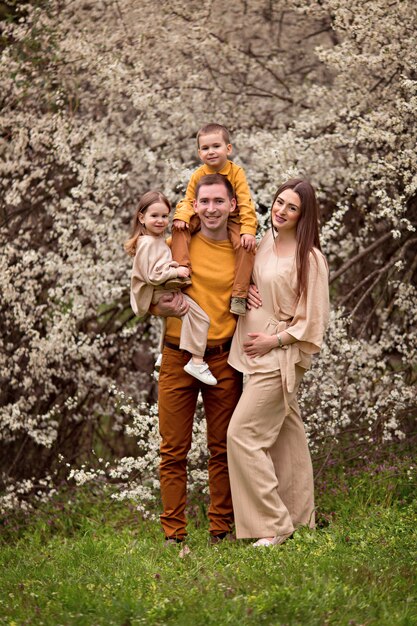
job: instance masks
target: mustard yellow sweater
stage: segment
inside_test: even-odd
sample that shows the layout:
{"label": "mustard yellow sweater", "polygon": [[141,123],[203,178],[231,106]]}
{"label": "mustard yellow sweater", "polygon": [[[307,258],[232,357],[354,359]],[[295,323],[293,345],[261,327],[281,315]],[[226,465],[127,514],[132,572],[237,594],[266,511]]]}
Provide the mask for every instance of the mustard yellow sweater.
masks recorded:
{"label": "mustard yellow sweater", "polygon": [[[191,239],[189,250],[193,269],[192,285],[184,291],[206,312],[210,319],[210,323],[207,342],[209,346],[223,343],[232,337],[235,329],[236,319],[234,315],[229,312],[234,275],[235,255],[230,240],[218,241],[208,239],[198,232]],[[179,344],[181,322],[178,318],[167,318],[166,339]]]}

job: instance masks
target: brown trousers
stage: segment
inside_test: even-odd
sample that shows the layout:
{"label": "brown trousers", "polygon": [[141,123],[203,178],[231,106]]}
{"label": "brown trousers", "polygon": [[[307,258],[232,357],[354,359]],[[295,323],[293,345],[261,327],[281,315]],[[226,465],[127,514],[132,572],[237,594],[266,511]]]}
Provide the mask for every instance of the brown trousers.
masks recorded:
{"label": "brown trousers", "polygon": [[[253,251],[248,251],[241,246],[240,229],[240,224],[229,219],[227,225],[229,238],[233,246],[235,253],[235,274],[232,292],[232,297],[240,297],[247,298],[253,267],[255,255]],[[200,220],[197,215],[193,215],[190,220],[189,229],[179,230],[173,227],[171,248],[173,259],[181,265],[191,268],[189,252],[189,246],[191,235],[200,229]]]}
{"label": "brown trousers", "polygon": [[230,422],[227,436],[229,469],[237,538],[259,538],[290,534],[297,526],[304,525],[314,526],[314,493],[312,464],[304,428],[300,415],[296,395],[304,370],[296,365],[296,383],[294,392],[286,396],[290,411],[286,412],[281,377],[279,372],[251,374]]}
{"label": "brown trousers", "polygon": [[207,443],[210,455],[208,463],[210,503],[208,512],[210,533],[215,535],[230,531],[233,521],[233,512],[227,464],[226,435],[229,421],[241,394],[242,384],[242,376],[227,363],[228,351],[212,356],[205,355],[205,360],[219,383],[214,386],[204,385],[183,370],[190,357],[189,352],[164,348],[159,380],[159,424],[161,439],[160,481],[163,510],[161,522],[166,537],[182,539],[186,536],[186,519],[185,515],[187,480],[186,466],[188,453],[191,447],[193,420],[199,391],[201,390],[207,425]]}

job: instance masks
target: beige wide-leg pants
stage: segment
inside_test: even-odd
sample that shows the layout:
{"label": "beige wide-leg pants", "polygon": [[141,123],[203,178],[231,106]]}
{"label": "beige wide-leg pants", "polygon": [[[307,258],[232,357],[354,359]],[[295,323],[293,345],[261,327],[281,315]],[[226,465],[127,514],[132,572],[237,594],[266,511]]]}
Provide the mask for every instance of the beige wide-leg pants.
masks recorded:
{"label": "beige wide-leg pants", "polygon": [[251,374],[229,424],[227,442],[229,473],[231,486],[237,538],[254,538],[271,537],[292,533],[297,526],[304,525],[314,526],[314,492],[312,464],[304,428],[300,415],[296,395],[304,370],[296,365],[296,382],[294,392],[286,395],[290,413],[286,415],[282,380],[279,372]]}

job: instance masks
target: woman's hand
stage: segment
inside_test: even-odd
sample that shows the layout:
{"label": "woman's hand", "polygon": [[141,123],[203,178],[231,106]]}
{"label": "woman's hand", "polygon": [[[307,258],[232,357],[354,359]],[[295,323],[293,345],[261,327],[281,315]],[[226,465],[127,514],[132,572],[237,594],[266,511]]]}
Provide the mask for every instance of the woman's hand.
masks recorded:
{"label": "woman's hand", "polygon": [[277,339],[275,335],[268,335],[264,333],[248,333],[249,341],[243,343],[243,348],[244,352],[248,357],[252,358],[266,354],[272,349],[277,347]]}
{"label": "woman's hand", "polygon": [[249,309],[254,308],[256,309],[262,306],[262,301],[258,290],[255,284],[251,284],[249,288],[247,300],[247,308]]}

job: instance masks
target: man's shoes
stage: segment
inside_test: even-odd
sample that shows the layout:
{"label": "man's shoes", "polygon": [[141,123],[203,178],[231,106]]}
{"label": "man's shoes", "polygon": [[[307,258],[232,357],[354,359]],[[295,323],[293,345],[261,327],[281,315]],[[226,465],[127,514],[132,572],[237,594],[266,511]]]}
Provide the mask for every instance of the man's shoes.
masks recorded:
{"label": "man's shoes", "polygon": [[210,545],[214,546],[219,544],[223,542],[223,541],[228,542],[234,542],[236,539],[234,534],[230,532],[226,532],[215,535],[210,535]]}
{"label": "man's shoes", "polygon": [[174,278],[167,281],[163,285],[165,289],[170,290],[180,290],[191,285],[192,283],[191,279],[189,278]]}
{"label": "man's shoes", "polygon": [[182,542],[174,538],[166,538],[164,542],[164,547],[169,547],[172,545],[179,545],[177,544]]}
{"label": "man's shoes", "polygon": [[204,361],[201,365],[197,365],[193,363],[191,358],[190,361],[184,366],[184,370],[189,374],[193,376],[202,382],[208,385],[217,385],[217,379],[213,375],[210,370],[208,365]]}
{"label": "man's shoes", "polygon": [[232,297],[231,300],[230,312],[234,314],[239,316],[243,316],[246,315],[246,298],[236,297]]}
{"label": "man's shoes", "polygon": [[253,547],[271,547],[279,545],[283,543],[293,535],[291,534],[281,536],[277,536],[271,539],[267,538],[262,538],[258,539],[255,543],[252,544]]}

